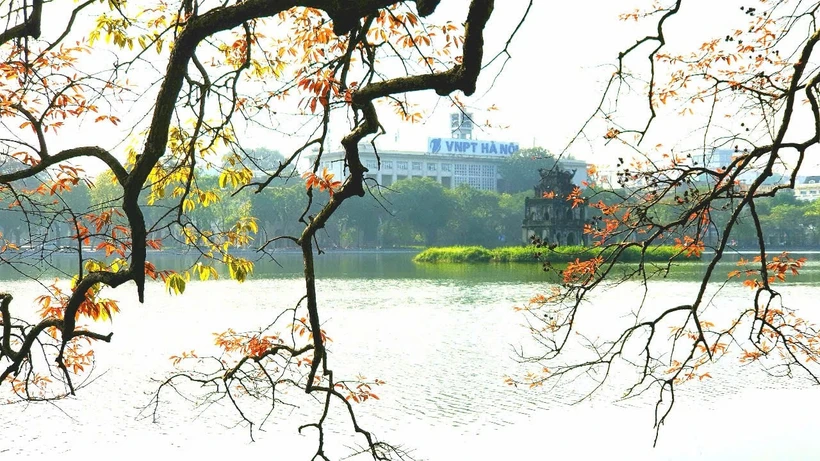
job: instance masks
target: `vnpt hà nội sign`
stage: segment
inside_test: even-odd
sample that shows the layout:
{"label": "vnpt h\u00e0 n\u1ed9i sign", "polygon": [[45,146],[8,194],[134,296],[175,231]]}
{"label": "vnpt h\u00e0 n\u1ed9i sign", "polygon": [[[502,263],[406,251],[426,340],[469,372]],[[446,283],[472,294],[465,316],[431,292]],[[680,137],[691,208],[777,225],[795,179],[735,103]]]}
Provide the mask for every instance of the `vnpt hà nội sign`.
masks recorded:
{"label": "vnpt h\u00e0 n\u1ed9i sign", "polygon": [[430,138],[428,142],[428,152],[434,154],[458,154],[507,156],[519,150],[518,143],[462,139],[438,138]]}

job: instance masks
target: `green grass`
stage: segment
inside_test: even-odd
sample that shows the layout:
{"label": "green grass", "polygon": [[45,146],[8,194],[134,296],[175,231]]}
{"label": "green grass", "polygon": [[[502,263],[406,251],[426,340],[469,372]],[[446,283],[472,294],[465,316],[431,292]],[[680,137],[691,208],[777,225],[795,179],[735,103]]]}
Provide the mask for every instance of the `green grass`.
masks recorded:
{"label": "green grass", "polygon": [[[565,263],[579,259],[588,259],[602,254],[601,249],[596,247],[572,246],[560,246],[551,250],[532,246],[504,247],[489,249],[479,246],[454,246],[450,247],[431,247],[421,252],[414,258],[414,262],[421,263],[470,263],[493,262],[536,262],[540,260],[535,255],[540,254],[542,260],[547,260],[553,263]],[[681,251],[672,246],[655,246],[647,249],[645,260],[654,262],[667,261],[674,257],[678,259],[688,259],[683,255],[677,255]],[[618,261],[627,263],[640,261],[641,247],[627,247],[619,256]],[[608,249],[604,255],[611,254],[615,249]]]}
{"label": "green grass", "polygon": [[453,247],[432,247],[425,250],[414,257],[414,262],[427,262],[432,263],[436,262],[447,263],[465,263],[488,262],[492,260],[493,255],[492,251],[480,246],[455,246]]}

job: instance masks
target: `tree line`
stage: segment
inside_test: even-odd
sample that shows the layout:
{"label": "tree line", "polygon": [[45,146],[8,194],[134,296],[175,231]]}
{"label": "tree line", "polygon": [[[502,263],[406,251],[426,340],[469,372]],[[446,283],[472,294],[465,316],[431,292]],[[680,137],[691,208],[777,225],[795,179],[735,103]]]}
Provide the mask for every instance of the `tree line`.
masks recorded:
{"label": "tree line", "polygon": [[[531,192],[505,193],[477,190],[465,185],[449,190],[430,178],[415,178],[398,182],[389,188],[372,187],[371,193],[338,211],[317,236],[318,242],[326,248],[352,249],[359,248],[387,248],[444,245],[481,245],[490,247],[520,244],[524,197]],[[217,175],[199,177],[199,190],[217,192],[218,198],[206,206],[198,204],[189,213],[192,222],[201,229],[216,232],[228,230],[240,219],[254,217],[258,228],[255,240],[249,247],[258,247],[274,236],[297,235],[303,225],[293,217],[305,213],[308,218],[325,204],[317,199],[308,208],[304,185],[298,180],[283,181],[258,193],[247,189],[231,195],[219,187]],[[34,247],[63,248],[76,246],[75,232],[67,221],[55,220],[48,235],[39,240],[30,240],[27,229],[35,215],[28,214],[25,202],[9,208],[10,202],[0,205],[0,231],[9,241]],[[106,174],[93,181],[93,186],[81,184],[61,196],[61,202],[54,207],[53,215],[71,212],[82,214],[101,212],[119,199],[116,189]],[[175,198],[169,195],[148,205],[148,193],[143,193],[140,199],[144,206],[146,221],[158,228],[168,228],[163,246],[167,248],[185,248],[184,237],[175,229],[166,225],[176,217],[168,213],[175,205]],[[271,248],[288,248],[286,239],[270,243]],[[92,248],[98,240],[91,238]]]}
{"label": "tree line", "polygon": [[[797,199],[792,190],[783,190],[773,196],[760,197],[756,201],[756,213],[761,225],[762,237],[766,245],[771,248],[795,250],[804,249],[812,249],[820,247],[820,200],[806,201]],[[709,212],[709,223],[704,231],[703,242],[706,247],[714,247],[725,237],[729,248],[742,250],[747,249],[756,249],[759,244],[759,238],[752,214],[748,209],[739,213],[729,235],[724,235],[727,222],[732,218],[733,201],[724,199],[715,199],[715,205]],[[688,212],[691,202],[708,188],[696,185],[657,203],[647,210],[647,216],[656,222],[669,221]],[[639,201],[629,188],[610,190],[585,190],[584,195],[591,206],[587,214],[593,226],[604,214],[599,203],[604,205],[604,212],[607,207],[626,204],[636,207]],[[674,245],[677,239],[683,239],[687,232],[673,230],[657,242]],[[634,241],[643,240],[643,234],[635,233],[629,238]]]}
{"label": "tree line", "polygon": [[[456,245],[478,245],[489,247],[522,244],[521,229],[525,196],[532,196],[532,187],[540,180],[539,169],[553,167],[555,160],[544,148],[519,150],[499,164],[499,192],[476,190],[466,185],[450,190],[429,178],[417,178],[400,181],[388,188],[370,182],[368,193],[337,212],[317,236],[318,242],[328,248],[350,249]],[[294,173],[276,179],[258,194],[253,187],[235,191],[231,184],[220,183],[220,171],[228,171],[231,166],[224,162],[221,168],[199,171],[195,184],[198,191],[205,191],[212,199],[190,204],[192,209],[186,210],[196,228],[218,233],[226,231],[243,219],[255,219],[259,229],[254,244],[258,247],[275,236],[300,234],[303,224],[297,219],[303,212],[306,217],[316,214],[327,201],[323,196],[313,197],[309,207],[304,182]],[[50,228],[50,232],[32,240],[27,230],[34,219],[43,220],[42,215],[28,212],[34,205],[11,198],[0,204],[0,231],[11,241],[36,248],[57,249],[76,246],[75,231],[70,224],[71,213],[81,216],[89,213],[98,214],[115,206],[123,197],[110,172],[104,172],[92,180],[81,182],[71,189],[60,194],[51,211],[51,217],[66,215],[49,223],[37,222]],[[174,209],[180,203],[172,187],[160,190],[145,188],[139,198],[148,223],[162,235],[172,237],[163,241],[165,247],[182,249],[187,246],[184,236],[172,224],[176,216]],[[253,167],[272,171],[284,158],[279,152],[260,148],[248,150],[247,155],[254,157]],[[25,187],[32,189],[50,180],[44,175],[26,180]],[[288,247],[287,240],[278,240],[269,244],[271,248]],[[93,247],[103,240],[92,238]]]}
{"label": "tree line", "polygon": [[[352,201],[328,222],[316,238],[325,248],[350,249],[399,248],[427,246],[478,245],[490,248],[523,244],[521,228],[525,198],[533,194],[526,181],[509,181],[510,193],[478,190],[465,185],[453,189],[445,188],[431,178],[414,178],[400,181],[388,188],[373,184],[365,197]],[[259,229],[255,241],[249,247],[257,247],[276,235],[297,235],[302,225],[294,216],[310,216],[326,204],[317,198],[308,208],[304,184],[297,178],[281,179],[258,194],[247,188],[231,195],[221,186],[217,174],[203,174],[198,179],[199,190],[214,192],[215,199],[206,206],[200,203],[189,212],[192,222],[202,229],[218,232],[226,231],[243,219],[255,218]],[[63,213],[99,213],[121,199],[109,174],[102,174],[93,181],[84,182],[60,195],[53,205],[51,215],[29,214],[24,200],[0,204],[0,231],[6,239],[17,244],[50,249],[76,246],[69,220],[52,219]],[[820,246],[820,201],[799,201],[789,190],[772,197],[761,197],[757,204],[757,212],[765,230],[766,243],[773,247],[814,248]],[[177,203],[171,193],[147,206],[149,193],[141,194],[147,221],[157,228],[168,228],[164,246],[172,248],[185,248],[185,239],[168,224],[175,216],[168,213]],[[758,239],[751,217],[743,214],[729,237],[730,246],[738,249],[755,248]],[[651,209],[656,219],[669,219],[685,210],[685,201],[669,199]],[[530,169],[523,175],[534,183],[542,158],[528,162],[522,161],[532,150],[512,158],[507,168]],[[712,210],[713,230],[707,234],[706,244],[717,241],[729,215],[721,205]],[[623,201],[622,192],[589,190],[584,191],[591,204],[599,200],[609,205]],[[28,240],[27,227],[48,219],[52,220],[50,232],[36,241]],[[270,248],[287,248],[287,241],[282,240],[270,243]],[[601,212],[592,207],[587,214],[593,223]],[[673,244],[676,234],[670,233],[665,243]]]}

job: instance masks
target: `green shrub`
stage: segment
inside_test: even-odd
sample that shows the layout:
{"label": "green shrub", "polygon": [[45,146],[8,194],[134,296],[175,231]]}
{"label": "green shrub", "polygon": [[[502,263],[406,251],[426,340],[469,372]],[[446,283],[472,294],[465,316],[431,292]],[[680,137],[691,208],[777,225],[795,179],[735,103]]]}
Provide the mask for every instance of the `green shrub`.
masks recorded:
{"label": "green shrub", "polygon": [[[535,262],[547,260],[553,263],[567,263],[579,259],[584,260],[600,255],[610,257],[616,249],[610,248],[603,251],[597,247],[571,246],[561,246],[551,249],[532,246],[501,247],[493,249],[488,249],[478,246],[455,246],[453,247],[431,247],[418,254],[413,261],[420,263],[465,263],[488,262]],[[680,253],[680,249],[670,246],[654,246],[646,249],[645,261],[659,262],[668,261],[672,258],[679,259],[688,259]],[[624,249],[618,256],[618,262],[631,263],[640,261],[642,248],[637,246],[632,246]]]}
{"label": "green shrub", "polygon": [[426,249],[417,255],[414,259],[415,262],[446,263],[464,263],[487,262],[491,260],[491,251],[479,246],[457,246],[453,247],[434,247]]}

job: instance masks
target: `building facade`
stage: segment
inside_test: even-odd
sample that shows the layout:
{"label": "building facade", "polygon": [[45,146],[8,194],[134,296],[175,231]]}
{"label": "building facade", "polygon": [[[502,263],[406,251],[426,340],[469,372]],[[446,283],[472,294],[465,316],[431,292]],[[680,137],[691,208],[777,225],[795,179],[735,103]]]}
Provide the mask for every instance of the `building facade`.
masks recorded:
{"label": "building facade", "polygon": [[820,198],[820,176],[808,176],[803,181],[803,182],[794,186],[794,190],[795,198],[802,201],[813,201]]}
{"label": "building facade", "polygon": [[[514,143],[503,143],[450,138],[430,138],[426,152],[420,152],[379,149],[377,154],[371,144],[359,144],[359,151],[362,162],[368,170],[366,177],[374,179],[382,186],[388,187],[400,180],[427,177],[433,179],[446,188],[455,188],[463,184],[479,190],[497,191],[500,176],[498,167],[508,156],[518,151],[518,145]],[[339,179],[345,178],[348,174],[344,164],[344,151],[333,151],[324,153],[320,162],[320,172],[325,168]],[[577,171],[573,181],[578,186],[586,179],[586,162],[570,159],[562,159],[558,162],[563,168]],[[317,152],[307,155],[311,166],[315,161]]]}
{"label": "building facade", "polygon": [[[518,143],[473,139],[473,130],[474,126],[472,114],[457,111],[450,116],[450,138],[429,138],[425,152],[382,149],[374,149],[372,144],[364,143],[358,145],[361,161],[367,169],[366,178],[375,180],[384,187],[388,187],[400,180],[416,178],[431,178],[446,188],[456,188],[464,184],[479,190],[498,191],[500,176],[498,167],[510,156],[519,150]],[[344,162],[344,151],[330,151],[323,153],[319,166],[319,171],[326,169],[340,180],[344,180],[349,173]],[[572,159],[562,159],[558,161],[563,168],[577,172],[573,180],[576,185],[580,185],[587,180],[587,166],[585,162]],[[315,163],[318,152],[314,151],[306,155],[311,169]],[[515,178],[503,178],[508,181],[515,181]]]}
{"label": "building facade", "polygon": [[[442,153],[389,150],[379,150],[377,155],[372,146],[363,144],[359,146],[360,156],[363,164],[369,170],[365,177],[374,179],[383,186],[388,187],[400,180],[425,177],[432,178],[447,188],[455,188],[462,184],[478,189],[495,191],[499,182],[498,165],[503,161],[503,157],[468,153]],[[338,178],[345,178],[348,174],[344,164],[344,152],[338,151],[324,153],[320,163],[320,170],[326,168]],[[309,157],[311,163],[315,161],[316,152]]]}

